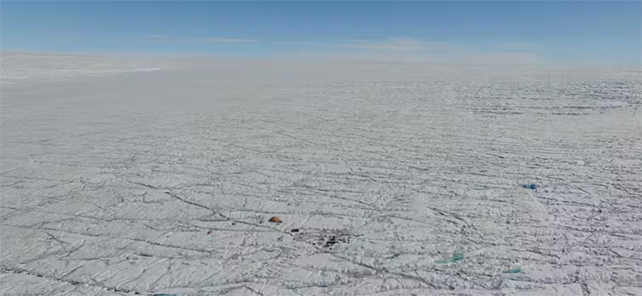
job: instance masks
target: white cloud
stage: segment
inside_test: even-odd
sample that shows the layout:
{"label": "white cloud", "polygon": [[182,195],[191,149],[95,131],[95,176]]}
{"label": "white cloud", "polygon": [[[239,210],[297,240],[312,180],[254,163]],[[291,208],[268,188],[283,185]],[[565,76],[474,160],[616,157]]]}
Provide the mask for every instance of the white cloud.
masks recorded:
{"label": "white cloud", "polygon": [[255,43],[259,41],[253,40],[241,38],[233,38],[201,37],[183,37],[171,36],[163,34],[152,34],[144,36],[145,39],[149,39],[160,40],[168,42],[189,43],[197,42],[202,43]]}
{"label": "white cloud", "polygon": [[444,50],[453,49],[453,45],[448,43],[440,42],[427,42],[420,40],[411,38],[402,38],[391,38],[387,40],[378,42],[368,41],[361,41],[335,45],[330,47],[355,49],[376,50]]}
{"label": "white cloud", "polygon": [[258,42],[257,40],[253,40],[238,38],[200,38],[202,39],[198,39],[198,41],[206,43],[254,43]]}

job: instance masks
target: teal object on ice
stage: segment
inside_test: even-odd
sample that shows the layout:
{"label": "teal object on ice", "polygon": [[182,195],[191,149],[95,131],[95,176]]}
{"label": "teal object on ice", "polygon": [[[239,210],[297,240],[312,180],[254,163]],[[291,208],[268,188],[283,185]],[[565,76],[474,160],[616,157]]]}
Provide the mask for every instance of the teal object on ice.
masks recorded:
{"label": "teal object on ice", "polygon": [[521,268],[515,268],[504,272],[502,273],[509,274],[514,274],[519,273],[521,272]]}
{"label": "teal object on ice", "polygon": [[396,258],[400,256],[400,254],[394,254],[392,255],[387,257],[386,259],[392,259]]}
{"label": "teal object on ice", "polygon": [[439,260],[436,260],[435,263],[442,264],[450,263],[460,261],[464,259],[464,258],[463,254],[459,253],[455,253],[451,258]]}

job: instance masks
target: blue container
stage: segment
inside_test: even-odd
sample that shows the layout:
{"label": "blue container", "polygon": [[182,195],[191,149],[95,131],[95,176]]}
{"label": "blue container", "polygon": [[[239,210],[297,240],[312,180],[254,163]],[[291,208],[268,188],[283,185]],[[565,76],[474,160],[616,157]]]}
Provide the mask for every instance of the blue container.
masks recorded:
{"label": "blue container", "polygon": [[532,184],[528,185],[523,185],[523,188],[530,189],[534,190],[537,189],[538,186],[535,184]]}

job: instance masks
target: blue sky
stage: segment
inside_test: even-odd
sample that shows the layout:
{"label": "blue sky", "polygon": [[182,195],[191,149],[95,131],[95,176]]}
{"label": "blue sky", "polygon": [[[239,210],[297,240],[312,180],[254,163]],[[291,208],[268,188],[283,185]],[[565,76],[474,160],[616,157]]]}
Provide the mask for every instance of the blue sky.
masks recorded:
{"label": "blue sky", "polygon": [[433,1],[411,2],[347,2],[343,1],[235,2],[204,1],[184,2],[160,1],[44,1],[2,1],[0,47],[4,50],[18,50],[63,52],[207,54],[255,57],[278,56],[365,56],[389,58],[432,59],[510,59],[542,61],[552,63],[584,63],[614,65],[642,65],[642,5],[640,1],[559,1],[511,2],[505,1],[443,2]]}

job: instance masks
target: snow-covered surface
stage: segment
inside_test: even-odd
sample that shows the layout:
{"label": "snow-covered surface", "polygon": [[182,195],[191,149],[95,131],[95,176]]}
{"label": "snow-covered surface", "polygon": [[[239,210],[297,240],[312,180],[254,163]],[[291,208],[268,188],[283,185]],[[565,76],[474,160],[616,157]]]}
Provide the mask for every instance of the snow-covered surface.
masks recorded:
{"label": "snow-covered surface", "polygon": [[[26,56],[9,69],[3,54],[1,102],[1,239],[0,292],[9,295],[114,295],[158,293],[224,295],[642,295],[642,198],[641,121],[642,85],[639,72],[526,69],[436,66],[401,64],[271,62],[206,60],[160,63],[109,60],[97,63],[77,56],[42,58],[43,65]],[[63,80],[42,78],[58,76],[58,65],[81,65]],[[98,69],[154,69],[162,70],[123,72],[94,76]],[[462,253],[464,259],[442,265],[437,262]],[[531,182],[540,186],[534,190],[521,188]],[[267,222],[274,215],[284,223]],[[14,83],[21,76],[33,78]]]}

